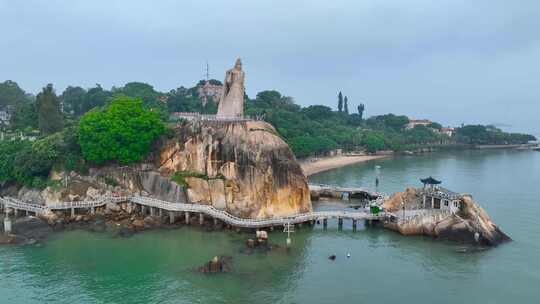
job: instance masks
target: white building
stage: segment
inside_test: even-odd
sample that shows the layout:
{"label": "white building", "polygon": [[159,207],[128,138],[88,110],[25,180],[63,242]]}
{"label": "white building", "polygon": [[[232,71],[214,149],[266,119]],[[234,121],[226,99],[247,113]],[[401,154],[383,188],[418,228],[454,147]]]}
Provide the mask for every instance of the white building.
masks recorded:
{"label": "white building", "polygon": [[407,129],[412,129],[417,126],[421,125],[422,126],[428,126],[432,124],[433,122],[429,120],[425,119],[419,120],[409,119],[409,123],[404,127]]}
{"label": "white building", "polygon": [[457,213],[461,207],[461,195],[444,188],[438,186],[441,182],[429,177],[421,180],[424,184],[422,195],[423,208],[428,209],[447,210],[453,213]]}
{"label": "white building", "polygon": [[4,110],[1,110],[0,113],[0,126],[8,126],[10,122],[11,115],[8,111]]}

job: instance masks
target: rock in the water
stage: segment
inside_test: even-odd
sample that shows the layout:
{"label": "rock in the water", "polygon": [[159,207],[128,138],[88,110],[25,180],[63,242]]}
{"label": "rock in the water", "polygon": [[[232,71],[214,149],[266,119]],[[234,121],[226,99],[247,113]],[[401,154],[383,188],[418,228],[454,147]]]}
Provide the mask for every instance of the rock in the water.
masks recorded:
{"label": "rock in the water", "polygon": [[37,217],[31,216],[17,219],[12,225],[12,233],[17,236],[22,237],[28,240],[31,239],[40,240],[38,241],[45,240],[49,234],[53,232],[53,230],[48,224],[48,223]]}
{"label": "rock in the water", "polygon": [[203,273],[223,273],[230,272],[232,269],[232,257],[226,256],[215,256],[212,260],[204,264],[203,266],[199,267],[197,271]]}
{"label": "rock in the water", "polygon": [[[508,236],[499,229],[491,220],[487,214],[479,205],[474,202],[470,196],[464,195],[460,197],[460,209],[456,214],[439,213],[435,212],[431,213],[427,213],[412,219],[402,222],[395,223],[391,222],[385,223],[385,227],[396,230],[405,235],[426,235],[449,240],[486,246],[495,246],[501,243],[512,240]],[[405,202],[406,209],[413,209],[421,205],[422,198],[418,190],[410,188],[404,193],[396,193],[391,198],[384,202],[383,207],[389,211],[398,211],[401,207],[401,201]]]}
{"label": "rock in the water", "polygon": [[132,223],[132,224],[135,228],[141,230],[139,229],[144,229],[145,227],[145,221],[140,219],[135,219]]}

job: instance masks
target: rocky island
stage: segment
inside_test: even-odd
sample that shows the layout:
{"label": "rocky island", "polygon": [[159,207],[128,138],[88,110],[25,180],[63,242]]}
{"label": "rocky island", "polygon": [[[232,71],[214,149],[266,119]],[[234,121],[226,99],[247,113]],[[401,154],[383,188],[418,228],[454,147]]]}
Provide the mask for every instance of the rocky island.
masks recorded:
{"label": "rocky island", "polygon": [[[114,162],[107,162],[91,168],[84,174],[76,171],[51,170],[48,179],[57,183],[42,190],[14,185],[3,187],[1,201],[7,216],[20,210],[37,214],[56,230],[66,224],[98,221],[113,226],[120,226],[120,235],[129,235],[135,231],[176,224],[181,212],[185,212],[185,223],[190,224],[193,210],[199,214],[199,224],[204,225],[206,216],[213,217],[215,227],[221,219],[227,224],[261,229],[306,222],[310,224],[329,218],[337,218],[341,226],[343,219],[352,219],[354,229],[358,220],[382,222],[385,227],[406,235],[419,234],[491,246],[510,239],[491,222],[485,212],[468,196],[459,196],[443,193],[436,187],[409,189],[404,193],[397,193],[385,201],[380,194],[370,194],[366,196],[376,210],[313,212],[307,178],[288,145],[268,122],[243,116],[244,73],[239,58],[234,67],[226,73],[224,89],[216,115],[193,113],[178,113],[176,122],[162,135],[152,142],[149,153],[140,161],[124,165]],[[8,220],[4,226],[5,230],[18,231],[27,238],[31,238],[33,229],[25,229],[25,222],[15,222],[12,229]],[[38,227],[40,239],[48,230],[34,220],[27,221],[29,227]],[[110,110],[114,115],[122,111],[120,104]],[[75,215],[76,209],[83,209],[84,214]],[[431,206],[426,201],[426,197],[432,200]],[[130,154],[119,155],[121,160]],[[100,160],[94,153],[90,157]]]}

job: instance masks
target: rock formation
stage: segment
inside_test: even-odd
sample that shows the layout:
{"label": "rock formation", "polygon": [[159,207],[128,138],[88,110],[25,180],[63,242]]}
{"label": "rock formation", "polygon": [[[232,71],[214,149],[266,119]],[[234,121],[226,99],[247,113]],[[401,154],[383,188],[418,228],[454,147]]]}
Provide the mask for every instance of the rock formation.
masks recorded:
{"label": "rock formation", "polygon": [[55,172],[52,176],[63,183],[67,180],[67,186],[51,188],[40,190],[21,188],[18,193],[18,197],[26,201],[42,204],[58,203],[63,201],[92,200],[104,195],[138,195],[149,196],[171,202],[188,202],[202,204],[208,204],[242,218],[267,218],[311,211],[311,204],[307,180],[289,147],[277,134],[272,126],[262,121],[226,122],[213,122],[189,122],[175,129],[175,134],[155,145],[153,154],[143,163],[127,166],[112,165],[90,169],[88,176],[71,173]]}
{"label": "rock formation", "polygon": [[[423,235],[432,236],[441,239],[445,239],[488,246],[495,246],[499,244],[510,240],[510,238],[499,229],[491,220],[485,211],[467,195],[462,195],[460,201],[460,210],[456,214],[434,213],[427,213],[405,221],[396,223],[392,222],[385,224],[385,227],[399,232],[405,235]],[[397,193],[384,202],[383,207],[386,211],[395,212],[399,212],[402,207],[401,202],[403,201],[406,209],[416,209],[422,205],[422,199],[420,190],[412,188],[408,188],[405,192]]]}
{"label": "rock formation", "polygon": [[243,117],[244,95],[244,73],[242,70],[242,65],[239,57],[236,61],[234,68],[227,71],[224,82],[223,93],[218,106],[217,117]]}
{"label": "rock formation", "polygon": [[167,142],[162,149],[156,165],[163,176],[171,176],[181,173],[187,186],[187,193],[190,201],[196,203],[209,204],[238,216],[248,218],[266,218],[310,211],[311,205],[307,180],[289,147],[277,134],[274,128],[267,123],[259,121],[249,121],[233,123],[190,123],[178,128],[175,138]]}

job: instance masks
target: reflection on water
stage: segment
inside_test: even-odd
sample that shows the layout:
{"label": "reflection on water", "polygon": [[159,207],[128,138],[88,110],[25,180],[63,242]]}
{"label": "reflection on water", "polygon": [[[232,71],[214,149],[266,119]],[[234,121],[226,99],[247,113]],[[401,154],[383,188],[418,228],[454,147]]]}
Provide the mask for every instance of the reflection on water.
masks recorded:
{"label": "reflection on water", "polygon": [[[351,222],[344,221],[343,231],[338,231],[337,221],[330,221],[326,230],[320,225],[295,230],[291,251],[279,248],[269,252],[256,252],[249,255],[244,252],[246,235],[232,232],[204,232],[189,228],[167,231],[156,231],[139,234],[127,239],[117,239],[108,235],[77,231],[58,234],[43,247],[0,247],[0,297],[3,303],[211,303],[318,303],[361,302],[375,299],[379,302],[458,303],[484,303],[533,302],[537,299],[536,287],[540,282],[538,254],[540,250],[540,229],[537,224],[540,213],[538,201],[540,194],[540,153],[524,151],[474,151],[451,154],[439,154],[383,160],[321,173],[311,178],[312,182],[357,186],[374,186],[375,164],[380,164],[381,191],[389,192],[400,191],[407,185],[419,185],[418,179],[430,175],[442,179],[446,187],[462,192],[471,192],[499,225],[514,238],[514,242],[486,251],[461,253],[463,246],[455,243],[435,241],[428,237],[404,237],[396,233],[359,223],[357,232],[353,232]],[[192,271],[216,255],[233,256],[233,273],[206,275]],[[316,203],[315,208],[320,210],[348,207],[344,202],[328,200]],[[285,245],[286,234],[277,230],[269,234],[271,243]],[[335,262],[328,259],[329,255],[337,255]]]}

